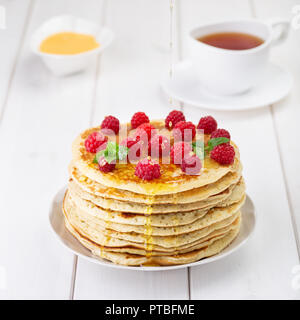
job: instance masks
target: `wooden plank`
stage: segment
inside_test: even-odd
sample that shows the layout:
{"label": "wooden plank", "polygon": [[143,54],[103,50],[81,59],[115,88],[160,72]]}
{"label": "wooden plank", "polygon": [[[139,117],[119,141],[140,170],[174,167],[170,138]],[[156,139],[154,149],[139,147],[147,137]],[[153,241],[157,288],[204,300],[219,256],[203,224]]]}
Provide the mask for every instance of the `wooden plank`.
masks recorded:
{"label": "wooden plank", "polygon": [[71,142],[80,131],[88,126],[94,89],[95,66],[84,73],[64,78],[56,78],[46,69],[38,57],[32,55],[29,48],[29,39],[34,30],[45,20],[55,15],[69,13],[100,22],[103,1],[94,0],[89,2],[89,6],[84,6],[80,0],[62,1],[41,1],[36,1],[9,95],[6,109],[1,128],[0,143],[2,150],[0,161],[1,190],[0,195],[0,210],[3,214],[0,229],[0,263],[7,271],[7,289],[0,291],[0,298],[36,298],[65,299],[69,297],[72,277],[73,257],[56,239],[50,228],[48,220],[48,209],[54,195],[68,180],[67,165],[71,158]]}
{"label": "wooden plank", "polygon": [[22,36],[26,27],[26,19],[30,14],[30,0],[26,0],[18,3],[15,1],[1,1],[0,5],[5,11],[5,23],[6,25],[4,29],[0,29],[1,53],[1,62],[0,85],[0,122],[1,124],[2,112],[6,101],[7,95],[11,81],[15,68],[16,63],[21,43],[22,43]]}
{"label": "wooden plank", "polygon": [[[289,37],[283,45],[276,46],[272,49],[271,60],[285,69],[292,73],[294,80],[294,85],[291,92],[287,98],[273,105],[272,108],[277,139],[279,146],[286,183],[286,189],[289,200],[292,213],[295,224],[295,232],[298,238],[298,253],[300,257],[300,217],[298,213],[300,210],[300,201],[299,197],[300,185],[299,175],[295,173],[300,171],[300,163],[297,156],[300,154],[300,146],[297,140],[299,136],[298,129],[298,120],[300,117],[300,111],[299,107],[300,99],[300,94],[299,90],[300,82],[300,64],[299,57],[300,45],[299,41],[300,29],[295,29],[293,26],[290,31]],[[263,4],[259,1],[253,1],[255,14],[259,18],[265,20],[271,19],[277,17],[290,20],[295,18],[296,14],[292,12],[294,7],[299,6],[299,2],[295,0],[281,1],[275,2],[267,0]]]}
{"label": "wooden plank", "polygon": [[[110,0],[107,10],[106,24],[113,29],[116,34],[116,41],[109,50],[105,53],[101,62],[101,75],[98,80],[96,106],[93,122],[95,125],[100,124],[104,116],[108,114],[116,115],[122,121],[129,121],[133,113],[137,111],[144,111],[152,118],[159,118],[169,112],[168,101],[160,92],[158,82],[162,74],[168,72],[169,14],[168,1],[160,1],[134,0],[122,1]],[[141,272],[117,270],[93,265],[79,258],[78,263],[75,295],[75,299],[188,299],[187,269],[169,272]]]}
{"label": "wooden plank", "polygon": [[[254,299],[281,298],[286,299],[299,297],[299,293],[293,290],[291,285],[292,273],[292,268],[299,263],[296,246],[280,163],[271,113],[269,108],[248,112],[211,112],[186,105],[184,109],[186,117],[195,121],[204,115],[211,114],[216,117],[221,127],[229,129],[234,140],[240,148],[248,194],[253,198],[257,212],[257,227],[254,235],[244,248],[232,255],[220,261],[207,265],[191,268],[191,299]],[[181,21],[183,56],[187,57],[187,53],[184,36],[189,29],[201,23],[233,18],[247,18],[252,16],[248,1],[229,1],[223,2],[217,1],[201,2],[195,1],[182,2],[181,10]]]}

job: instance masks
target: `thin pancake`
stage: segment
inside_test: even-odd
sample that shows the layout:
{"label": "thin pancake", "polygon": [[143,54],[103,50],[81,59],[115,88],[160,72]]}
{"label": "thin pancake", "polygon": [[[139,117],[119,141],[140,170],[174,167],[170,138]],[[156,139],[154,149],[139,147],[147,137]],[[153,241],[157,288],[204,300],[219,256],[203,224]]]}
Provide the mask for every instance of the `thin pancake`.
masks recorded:
{"label": "thin pancake", "polygon": [[72,162],[69,167],[69,173],[72,180],[82,189],[91,194],[105,198],[138,203],[151,204],[161,204],[165,203],[170,204],[182,204],[195,202],[204,200],[213,195],[220,193],[226,189],[231,185],[236,183],[240,180],[242,168],[241,163],[236,172],[230,172],[215,182],[201,187],[192,189],[182,192],[177,192],[172,194],[162,195],[146,195],[104,186],[97,182],[92,180],[85,176],[75,167]]}
{"label": "thin pancake", "polygon": [[97,196],[87,192],[82,189],[72,180],[69,181],[69,190],[73,198],[78,198],[90,201],[103,209],[107,209],[115,211],[119,211],[131,213],[148,214],[158,214],[174,212],[180,212],[189,211],[206,208],[210,206],[214,206],[221,202],[230,197],[234,189],[238,189],[240,193],[244,192],[245,186],[243,179],[242,179],[236,184],[230,185],[227,189],[221,192],[222,193],[215,194],[204,200],[196,202],[181,204],[154,204],[148,205],[132,202],[126,201],[114,200]]}

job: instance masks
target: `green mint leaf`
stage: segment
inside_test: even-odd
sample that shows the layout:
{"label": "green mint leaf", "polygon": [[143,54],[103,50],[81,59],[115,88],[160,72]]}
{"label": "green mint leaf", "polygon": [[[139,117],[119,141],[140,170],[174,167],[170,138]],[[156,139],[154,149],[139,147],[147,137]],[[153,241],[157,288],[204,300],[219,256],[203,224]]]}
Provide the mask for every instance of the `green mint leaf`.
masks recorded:
{"label": "green mint leaf", "polygon": [[204,148],[204,142],[202,140],[198,140],[192,143],[193,150],[195,148]]}
{"label": "green mint leaf", "polygon": [[127,156],[128,152],[128,148],[125,146],[119,146],[117,143],[113,142],[108,142],[105,150],[102,150],[97,153],[93,161],[94,163],[98,163],[100,157],[104,156],[107,162],[110,163],[117,160],[122,160]]}
{"label": "green mint leaf", "polygon": [[229,142],[229,139],[225,137],[219,137],[217,138],[213,138],[208,141],[208,146],[207,151],[211,151],[215,146],[225,143]]}
{"label": "green mint leaf", "polygon": [[105,155],[105,151],[107,150],[102,150],[98,152],[97,152],[93,160],[93,163],[98,163],[100,157],[104,156]]}
{"label": "green mint leaf", "polygon": [[192,145],[194,153],[202,160],[203,160],[205,156],[205,152],[204,143],[203,141],[195,141],[197,142],[193,142]]}
{"label": "green mint leaf", "polygon": [[107,162],[110,163],[118,159],[118,155],[119,147],[117,143],[113,142],[108,142],[105,152],[105,155],[104,155]]}
{"label": "green mint leaf", "polygon": [[115,142],[108,142],[107,145],[106,149],[107,153],[108,154],[112,155],[112,154],[116,155],[118,151],[119,147],[117,143]]}
{"label": "green mint leaf", "polygon": [[128,154],[129,148],[125,146],[119,145],[118,155],[118,159],[121,160],[125,159],[126,158]]}
{"label": "green mint leaf", "polygon": [[203,148],[195,148],[194,151],[197,156],[202,160],[203,160],[205,156],[205,152]]}
{"label": "green mint leaf", "polygon": [[113,155],[106,155],[105,158],[106,160],[109,164],[112,163],[112,162],[117,160],[115,156]]}

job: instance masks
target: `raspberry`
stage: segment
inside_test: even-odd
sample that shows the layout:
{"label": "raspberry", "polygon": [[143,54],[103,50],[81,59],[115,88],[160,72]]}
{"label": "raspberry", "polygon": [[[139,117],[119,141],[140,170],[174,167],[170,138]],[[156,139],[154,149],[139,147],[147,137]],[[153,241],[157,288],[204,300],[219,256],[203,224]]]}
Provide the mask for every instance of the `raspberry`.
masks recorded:
{"label": "raspberry", "polygon": [[148,180],[147,181],[161,177],[160,166],[157,162],[152,161],[150,157],[148,157],[144,159],[139,161],[135,169],[135,175],[144,180]]}
{"label": "raspberry", "polygon": [[119,144],[127,147],[130,149],[133,145],[134,145],[138,142],[137,141],[131,137],[129,137],[125,139]]}
{"label": "raspberry", "polygon": [[85,141],[85,147],[87,151],[93,153],[97,153],[102,145],[104,146],[106,145],[107,137],[105,137],[102,133],[98,132],[92,132]]}
{"label": "raspberry", "polygon": [[235,156],[235,152],[234,147],[229,144],[222,144],[218,145],[212,150],[210,154],[210,158],[221,164],[225,165],[228,164],[232,164],[234,161]]}
{"label": "raspberry", "polygon": [[202,117],[199,121],[197,128],[198,129],[202,129],[204,132],[204,134],[210,134],[217,129],[217,123],[215,119],[211,116],[205,116],[207,117]]}
{"label": "raspberry", "polygon": [[162,157],[164,157],[169,155],[170,151],[170,142],[168,138],[164,136],[160,135],[154,135],[156,136],[152,137],[150,142],[149,143],[148,148],[148,152],[152,157],[156,157],[156,158],[164,156]]}
{"label": "raspberry", "polygon": [[175,142],[176,141],[192,141],[196,134],[196,130],[195,125],[191,122],[179,121],[175,126],[173,130],[173,134]]}
{"label": "raspberry", "polygon": [[102,121],[101,128],[103,132],[108,134],[111,133],[111,130],[114,131],[115,134],[118,134],[120,126],[119,120],[116,118],[112,116],[106,116],[104,120]]}
{"label": "raspberry", "polygon": [[131,126],[133,130],[139,126],[144,123],[148,123],[150,122],[148,116],[143,112],[136,112],[132,117],[131,122]]}
{"label": "raspberry", "polygon": [[180,164],[182,163],[182,159],[189,154],[192,150],[192,148],[190,144],[186,142],[176,142],[171,149],[170,155],[171,159],[171,162],[175,164]]}
{"label": "raspberry", "polygon": [[128,160],[131,162],[138,160],[141,154],[141,144],[137,141],[134,139],[130,137],[128,137],[122,141],[120,145],[126,146],[128,149],[129,147],[127,159]]}
{"label": "raspberry", "polygon": [[199,157],[195,154],[192,153],[183,158],[181,166],[182,171],[189,175],[195,175],[199,174],[202,167],[201,161]]}
{"label": "raspberry", "polygon": [[99,170],[105,173],[107,173],[114,170],[116,165],[115,162],[109,163],[107,161],[105,158],[106,157],[100,157],[98,160],[98,164]]}
{"label": "raspberry", "polygon": [[148,145],[148,141],[150,141],[151,137],[152,135],[152,137],[157,134],[157,130],[149,123],[143,123],[145,124],[141,124],[137,129],[135,133],[135,138],[137,141],[141,141],[140,140]]}
{"label": "raspberry", "polygon": [[185,121],[185,117],[183,113],[182,112],[177,110],[174,110],[169,113],[170,114],[166,117],[165,122],[165,127],[168,129],[173,129],[176,124],[181,121]]}
{"label": "raspberry", "polygon": [[223,129],[218,129],[214,131],[213,131],[210,137],[210,138],[214,138],[223,137],[230,139],[231,137],[230,138],[230,134],[227,130]]}

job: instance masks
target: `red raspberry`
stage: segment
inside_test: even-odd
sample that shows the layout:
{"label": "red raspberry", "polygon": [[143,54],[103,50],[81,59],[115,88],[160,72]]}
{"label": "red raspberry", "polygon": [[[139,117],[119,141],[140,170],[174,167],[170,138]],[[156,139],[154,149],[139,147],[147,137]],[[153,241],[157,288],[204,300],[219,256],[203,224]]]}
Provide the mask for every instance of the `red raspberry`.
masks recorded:
{"label": "red raspberry", "polygon": [[134,145],[138,142],[137,141],[131,137],[129,137],[125,139],[119,144],[127,147],[130,149],[133,145]]}
{"label": "red raspberry", "polygon": [[112,116],[106,116],[104,120],[102,121],[101,128],[103,132],[108,134],[111,133],[111,129],[115,134],[118,134],[120,126],[119,120],[116,118]]}
{"label": "red raspberry", "polygon": [[156,136],[152,137],[150,142],[149,143],[148,148],[148,152],[151,157],[155,157],[155,158],[168,156],[170,152],[170,143],[169,139],[165,136],[159,135],[154,135]]}
{"label": "red raspberry", "polygon": [[105,137],[102,133],[98,132],[92,132],[85,141],[85,147],[87,151],[93,153],[97,153],[102,145],[104,146],[106,145],[107,137]]}
{"label": "red raspberry", "polygon": [[157,130],[149,123],[143,123],[145,124],[141,124],[137,129],[135,133],[135,139],[138,141],[142,141],[148,145],[148,143],[153,136],[157,134]]}
{"label": "red raspberry", "polygon": [[202,164],[200,159],[197,155],[192,153],[183,158],[181,166],[182,171],[189,175],[195,175],[199,174],[202,167]]}
{"label": "red raspberry", "polygon": [[171,162],[175,164],[180,164],[182,163],[182,159],[186,156],[191,152],[192,152],[192,148],[190,144],[186,142],[176,142],[171,149],[170,155],[171,159]]}
{"label": "red raspberry", "polygon": [[230,141],[231,136],[230,138],[230,134],[227,130],[223,129],[218,129],[214,131],[213,131],[210,137],[210,138],[214,138],[223,137],[228,138]]}
{"label": "red raspberry", "polygon": [[131,122],[131,126],[133,130],[139,126],[144,123],[148,123],[150,122],[148,116],[143,112],[136,112],[132,117]]}
{"label": "red raspberry", "polygon": [[176,141],[192,141],[196,134],[196,129],[195,125],[191,122],[179,121],[175,126],[173,130],[173,134],[175,142]]}
{"label": "red raspberry", "polygon": [[197,128],[198,129],[202,129],[204,132],[204,134],[210,134],[217,129],[217,123],[215,119],[211,116],[205,116],[207,117],[202,117],[199,121]]}
{"label": "red raspberry", "polygon": [[165,127],[168,129],[173,129],[176,124],[181,121],[185,121],[185,117],[183,113],[182,112],[177,110],[174,110],[169,113],[170,114],[166,117],[165,122]]}
{"label": "red raspberry", "polygon": [[144,180],[149,180],[147,181],[161,177],[160,166],[157,162],[152,161],[150,157],[148,157],[144,159],[139,161],[135,169],[135,175]]}
{"label": "red raspberry", "polygon": [[125,146],[129,148],[127,159],[128,160],[131,162],[138,160],[141,154],[141,144],[137,141],[134,139],[130,137],[128,137],[122,141],[120,145],[121,145]]}
{"label": "red raspberry", "polygon": [[222,144],[218,145],[212,150],[210,154],[210,158],[223,165],[232,164],[234,161],[235,155],[235,151],[233,147],[229,144]]}
{"label": "red raspberry", "polygon": [[98,160],[98,164],[99,170],[105,173],[107,173],[114,170],[116,165],[115,162],[109,163],[106,161],[105,157],[100,157]]}

